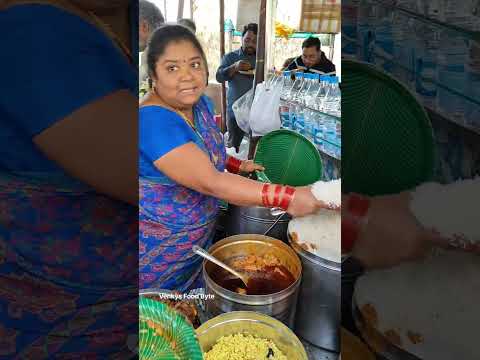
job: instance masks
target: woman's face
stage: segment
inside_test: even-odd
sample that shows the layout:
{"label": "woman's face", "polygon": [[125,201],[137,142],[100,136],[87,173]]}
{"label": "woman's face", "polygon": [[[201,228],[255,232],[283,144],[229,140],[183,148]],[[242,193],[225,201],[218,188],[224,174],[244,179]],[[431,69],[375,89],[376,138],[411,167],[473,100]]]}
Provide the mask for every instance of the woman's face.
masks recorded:
{"label": "woman's face", "polygon": [[158,59],[156,63],[154,80],[157,94],[169,105],[176,108],[190,108],[195,104],[203,93],[206,87],[206,66],[200,53],[190,41],[180,41],[178,42],[172,42],[166,47],[165,51]]}

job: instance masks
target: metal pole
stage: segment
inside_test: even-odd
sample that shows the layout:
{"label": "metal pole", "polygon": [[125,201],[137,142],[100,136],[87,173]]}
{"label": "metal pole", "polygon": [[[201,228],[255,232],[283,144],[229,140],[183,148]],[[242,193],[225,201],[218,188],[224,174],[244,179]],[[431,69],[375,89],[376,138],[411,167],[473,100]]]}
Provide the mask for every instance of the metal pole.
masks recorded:
{"label": "metal pole", "polygon": [[179,0],[178,5],[177,17],[177,21],[183,18],[184,8],[184,0]]}
{"label": "metal pole", "polygon": [[264,81],[265,73],[265,48],[266,26],[266,18],[267,0],[261,0],[259,20],[257,41],[256,60],[256,68],[254,82],[254,86]]}
{"label": "metal pole", "polygon": [[[266,18],[267,0],[261,0],[260,7],[258,30],[257,40],[256,59],[256,65],[254,81],[254,93],[256,88],[257,84],[263,82],[265,77],[265,45],[266,23]],[[261,137],[254,137],[250,133],[250,138],[248,159],[253,159],[255,152],[256,146]]]}
{"label": "metal pole", "polygon": [[[225,16],[224,12],[225,12],[224,0],[219,0],[220,18],[219,22],[220,36],[220,59],[223,59],[225,52],[225,31],[224,27],[225,21],[224,16]],[[225,82],[222,82],[221,87],[221,118],[222,116],[221,123],[221,129],[222,133],[225,133],[226,125],[226,87]]]}

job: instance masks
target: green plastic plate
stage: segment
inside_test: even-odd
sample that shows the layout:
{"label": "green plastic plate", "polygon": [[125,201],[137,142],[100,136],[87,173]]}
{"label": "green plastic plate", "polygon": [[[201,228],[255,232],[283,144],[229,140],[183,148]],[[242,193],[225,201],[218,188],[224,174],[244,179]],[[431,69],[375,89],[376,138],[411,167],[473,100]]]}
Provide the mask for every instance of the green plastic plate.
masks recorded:
{"label": "green plastic plate", "polygon": [[401,192],[412,188],[421,183],[433,179],[435,159],[433,134],[430,121],[424,109],[413,95],[401,84],[390,76],[370,64],[347,60],[342,60],[342,139],[344,146],[342,150],[342,192],[355,192],[368,195],[378,195]]}
{"label": "green plastic plate", "polygon": [[[193,327],[186,321],[184,317],[166,305],[167,304],[141,296],[139,298],[139,353],[140,359],[149,360],[203,360],[202,352]],[[161,328],[161,334],[156,333],[147,323],[152,322]]]}
{"label": "green plastic plate", "polygon": [[257,172],[257,178],[259,181],[275,183],[294,186],[302,186],[309,185],[321,179],[322,175],[322,164],[320,156],[314,144],[305,137],[295,132],[281,129],[273,131],[261,138],[257,146],[255,157],[255,162],[265,167],[265,172]]}

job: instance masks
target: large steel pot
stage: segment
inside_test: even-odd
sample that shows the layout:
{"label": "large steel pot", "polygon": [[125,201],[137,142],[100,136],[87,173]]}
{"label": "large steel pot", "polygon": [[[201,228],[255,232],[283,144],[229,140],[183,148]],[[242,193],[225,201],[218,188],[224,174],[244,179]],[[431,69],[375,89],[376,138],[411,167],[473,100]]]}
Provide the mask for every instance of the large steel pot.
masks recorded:
{"label": "large steel pot", "polygon": [[267,235],[285,242],[286,244],[288,242],[287,233],[288,224],[290,220],[290,216],[281,212],[272,211],[272,209],[258,206],[241,206],[229,205],[227,225],[227,236],[242,234],[256,234]]}
{"label": "large steel pot", "polygon": [[254,255],[261,256],[268,253],[275,255],[292,274],[296,280],[293,284],[280,292],[268,295],[247,295],[235,293],[220,286],[212,280],[210,274],[218,269],[216,265],[206,260],[203,264],[203,274],[205,282],[205,294],[213,295],[214,299],[206,300],[206,311],[209,318],[232,311],[254,311],[271,316],[279,320],[289,327],[293,329],[299,287],[302,275],[302,266],[300,260],[294,251],[286,244],[279,240],[266,236],[254,234],[230,236],[218,242],[209,249],[210,254],[225,262],[232,258],[239,256]]}
{"label": "large steel pot", "polygon": [[295,332],[302,338],[316,346],[332,351],[340,352],[341,302],[341,264],[323,259],[303,249],[293,241],[289,241],[292,247],[301,259],[303,271],[296,317],[295,324]]}

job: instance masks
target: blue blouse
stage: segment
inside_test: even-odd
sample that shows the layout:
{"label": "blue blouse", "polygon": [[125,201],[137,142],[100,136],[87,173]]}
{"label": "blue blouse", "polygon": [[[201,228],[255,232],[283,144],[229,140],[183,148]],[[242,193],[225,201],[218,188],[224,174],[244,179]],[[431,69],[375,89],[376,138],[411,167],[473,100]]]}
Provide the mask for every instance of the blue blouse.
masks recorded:
{"label": "blue blouse", "polygon": [[0,169],[12,171],[36,171],[59,172],[59,168],[39,151],[32,142],[32,138],[76,110],[117,90],[128,89],[135,95],[137,91],[137,77],[127,59],[108,37],[102,31],[81,18],[54,6],[42,5],[23,5],[11,7],[0,13],[0,46],[2,53],[0,60],[0,78],[3,82],[0,91]]}
{"label": "blue blouse", "polygon": [[[139,109],[139,175],[148,178],[155,178],[156,183],[161,183],[165,185],[175,185],[175,182],[169,178],[154,166],[154,162],[169,152],[187,143],[192,142],[196,144],[201,149],[206,151],[204,142],[180,116],[174,112],[159,106],[144,106]],[[199,102],[207,108],[211,116],[213,116],[213,109],[211,101],[207,96],[202,96]]]}

